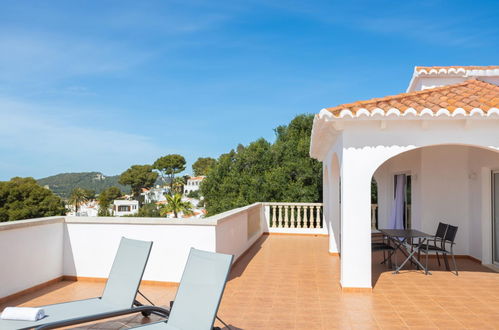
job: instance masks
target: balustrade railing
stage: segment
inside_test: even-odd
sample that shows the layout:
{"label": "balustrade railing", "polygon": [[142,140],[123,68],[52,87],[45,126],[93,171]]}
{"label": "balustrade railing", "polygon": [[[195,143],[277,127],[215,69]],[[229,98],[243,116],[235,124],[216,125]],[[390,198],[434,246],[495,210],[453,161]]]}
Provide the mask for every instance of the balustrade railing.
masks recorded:
{"label": "balustrade railing", "polygon": [[265,206],[269,208],[267,216],[269,217],[268,222],[269,228],[279,228],[302,229],[319,229],[323,228],[323,222],[322,203],[279,203],[265,203]]}
{"label": "balustrade railing", "polygon": [[377,227],[377,211],[378,205],[376,204],[371,204],[371,229],[376,229]]}

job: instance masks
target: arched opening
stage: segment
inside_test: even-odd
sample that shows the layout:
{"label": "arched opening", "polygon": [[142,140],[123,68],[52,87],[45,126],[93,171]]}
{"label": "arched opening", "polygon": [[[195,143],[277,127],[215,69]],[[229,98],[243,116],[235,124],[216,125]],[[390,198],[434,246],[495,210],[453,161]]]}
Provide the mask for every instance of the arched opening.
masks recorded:
{"label": "arched opening", "polygon": [[[463,270],[477,269],[476,262],[499,265],[499,154],[497,150],[480,146],[456,144],[444,144],[421,147],[400,153],[383,162],[374,172],[373,179],[375,183],[377,204],[376,217],[376,228],[394,228],[394,218],[404,228],[414,229],[430,234],[435,234],[440,221],[458,228],[454,250],[457,257],[457,266]],[[388,270],[379,266],[379,256],[373,255],[373,285],[378,275]],[[431,258],[430,269],[437,271],[446,271],[437,265],[435,258]],[[398,184],[404,186],[397,194]],[[394,212],[403,209],[397,216]]]}

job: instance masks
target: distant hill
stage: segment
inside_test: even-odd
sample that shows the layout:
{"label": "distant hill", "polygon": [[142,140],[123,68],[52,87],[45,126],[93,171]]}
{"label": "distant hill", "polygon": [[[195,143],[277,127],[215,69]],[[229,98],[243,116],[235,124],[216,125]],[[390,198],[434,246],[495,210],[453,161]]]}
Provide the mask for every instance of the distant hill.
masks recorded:
{"label": "distant hill", "polygon": [[130,192],[130,187],[118,183],[119,176],[106,176],[99,172],[85,172],[81,173],[63,173],[37,180],[38,183],[42,186],[48,186],[48,188],[56,194],[63,198],[68,198],[74,188],[79,187],[85,189],[93,190],[98,193],[107,188],[113,186],[119,187],[123,192],[128,193]]}

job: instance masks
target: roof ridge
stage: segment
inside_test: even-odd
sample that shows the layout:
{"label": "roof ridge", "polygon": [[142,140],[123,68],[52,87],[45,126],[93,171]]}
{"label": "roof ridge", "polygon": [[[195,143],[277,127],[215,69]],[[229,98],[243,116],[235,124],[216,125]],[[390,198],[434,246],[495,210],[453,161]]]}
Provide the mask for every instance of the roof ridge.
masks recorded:
{"label": "roof ridge", "polygon": [[437,69],[450,69],[452,68],[456,69],[463,68],[461,69],[476,70],[489,70],[498,69],[499,65],[456,65],[454,66],[415,66],[415,70]]}
{"label": "roof ridge", "polygon": [[418,91],[408,92],[404,92],[402,93],[364,100],[341,104],[337,106],[325,108],[330,111],[339,110],[343,108],[347,108],[351,106],[373,103],[377,102],[390,101],[402,98],[427,94],[444,91],[450,89],[475,83],[485,84],[499,91],[499,86],[480,80],[476,78],[472,78],[462,82],[438,87],[430,88]]}

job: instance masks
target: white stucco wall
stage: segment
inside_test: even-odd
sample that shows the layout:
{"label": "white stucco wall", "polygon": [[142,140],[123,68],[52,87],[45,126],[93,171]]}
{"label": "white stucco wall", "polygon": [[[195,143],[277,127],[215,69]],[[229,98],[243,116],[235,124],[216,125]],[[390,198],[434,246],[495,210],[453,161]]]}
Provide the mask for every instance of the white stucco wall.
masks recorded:
{"label": "white stucco wall", "polygon": [[4,223],[0,224],[0,250],[2,254],[0,265],[0,298],[7,296],[53,279],[63,275],[63,218],[55,218],[55,224],[49,219],[41,224],[33,224],[32,226],[15,229],[1,230],[11,226],[11,223]]}
{"label": "white stucco wall", "polygon": [[457,254],[469,255],[490,264],[489,257],[483,258],[491,247],[490,234],[491,229],[490,206],[482,206],[484,199],[490,203],[490,175],[486,174],[499,169],[499,153],[479,148],[465,146],[447,145],[427,147],[403,153],[385,162],[375,173],[378,182],[379,228],[386,228],[393,203],[393,176],[402,173],[410,173],[412,177],[412,227],[430,233],[434,233],[439,221],[445,222],[459,227],[455,250]]}
{"label": "white stucco wall", "polygon": [[[430,76],[424,77],[426,76],[420,76],[417,80],[412,89],[416,91],[421,90],[453,84],[463,82],[471,78],[477,78],[475,77],[446,77]],[[497,85],[499,85],[499,77],[491,76],[483,76],[479,78],[480,80]]]}
{"label": "white stucco wall", "polygon": [[[230,254],[234,255],[234,259],[237,260],[263,233],[265,227],[264,222],[263,205],[259,203],[256,205],[245,207],[241,212],[228,211],[233,214],[224,215],[224,220],[219,223],[216,228],[216,252]],[[255,212],[259,213],[259,229],[252,235],[248,235],[248,230],[249,212]]]}
{"label": "white stucco wall", "polygon": [[215,252],[215,226],[152,225],[116,224],[102,224],[66,223],[64,263],[64,274],[85,277],[91,277],[106,278],[111,268],[121,237],[149,241],[153,241],[153,245],[146,270],[142,279],[169,282],[179,282],[187,256],[191,247]]}
{"label": "white stucco wall", "polygon": [[469,152],[469,163],[468,167],[469,181],[469,191],[470,211],[469,218],[470,222],[469,231],[469,254],[479,259],[484,263],[488,264],[492,263],[492,252],[491,247],[492,243],[491,234],[492,230],[491,207],[491,172],[499,170],[499,153],[476,148],[471,148]]}
{"label": "white stucco wall", "polygon": [[[2,298],[64,275],[83,277],[106,278],[111,268],[121,237],[154,242],[143,279],[162,282],[179,282],[191,247],[208,251],[232,254],[238,259],[263,233],[263,203],[255,204],[226,212],[215,216],[203,219],[128,218],[114,217],[59,217],[20,221],[0,224],[0,251],[3,251],[0,273],[0,298]],[[248,235],[248,228],[252,230],[252,235]],[[253,220],[251,227],[248,223],[249,219]]]}

